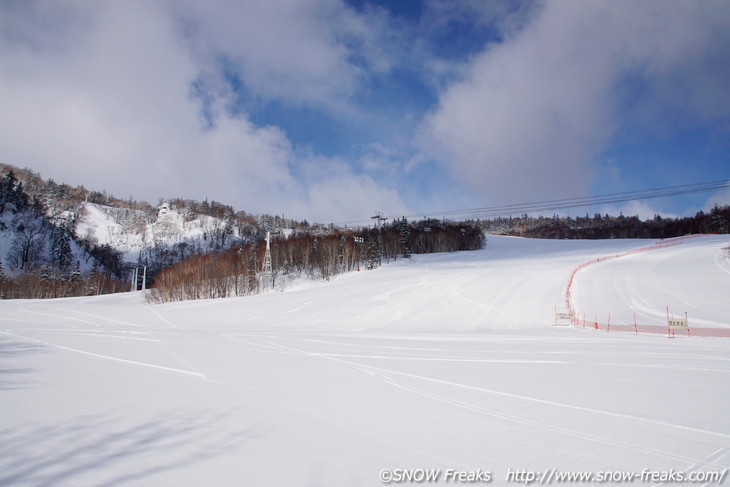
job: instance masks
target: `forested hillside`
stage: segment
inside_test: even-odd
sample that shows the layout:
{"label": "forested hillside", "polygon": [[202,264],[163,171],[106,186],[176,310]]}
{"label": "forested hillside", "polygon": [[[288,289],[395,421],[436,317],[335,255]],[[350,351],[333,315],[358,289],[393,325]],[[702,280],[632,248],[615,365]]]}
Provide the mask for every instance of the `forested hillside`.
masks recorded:
{"label": "forested hillside", "polygon": [[[592,217],[527,216],[460,222],[429,220],[414,222],[396,218],[375,228],[351,229],[294,220],[275,215],[252,215],[215,201],[197,201],[178,198],[158,201],[156,205],[130,198],[120,199],[104,192],[47,180],[30,170],[0,164],[0,295],[5,298],[42,298],[101,294],[149,287],[154,289],[150,296],[155,302],[251,294],[299,276],[322,279],[359,268],[370,269],[397,258],[412,254],[482,249],[485,233],[541,238],[586,239],[623,238],[666,238],[693,233],[727,233],[730,219],[730,207],[722,207],[687,218],[654,218],[645,222],[634,216],[613,216],[596,214]],[[266,232],[272,233],[270,277],[263,278]]]}
{"label": "forested hillside", "polygon": [[262,289],[263,241],[267,232],[275,234],[272,244],[272,279],[303,275],[322,280],[357,267],[372,268],[401,255],[482,248],[484,236],[475,225],[434,221],[410,223],[403,218],[394,220],[377,229],[363,229],[357,233],[330,225],[312,224],[270,215],[251,215],[215,201],[198,201],[175,198],[152,205],[148,202],[117,198],[106,193],[43,179],[31,170],[0,164],[2,191],[0,198],[0,291],[5,298],[39,298],[87,295],[126,291],[144,286],[158,288],[153,295],[158,300],[178,299],[185,287],[185,299],[192,298],[248,294]]}
{"label": "forested hillside", "polygon": [[426,220],[411,224],[403,217],[376,229],[344,230],[334,229],[316,232],[300,232],[290,236],[273,239],[270,246],[271,268],[270,283],[263,279],[261,271],[266,251],[265,242],[259,241],[232,248],[225,251],[192,257],[164,269],[157,277],[150,299],[157,302],[237,296],[256,293],[268,287],[275,287],[278,279],[305,276],[314,279],[329,279],[338,274],[359,269],[373,269],[385,262],[418,254],[482,249],[485,242],[484,234],[476,225]]}
{"label": "forested hillside", "polygon": [[[72,211],[50,209],[40,197],[28,193],[22,181],[18,179],[13,170],[0,174],[0,295],[5,298],[25,298],[58,297],[114,292],[120,290],[120,278],[111,271],[112,267],[103,248],[92,245],[84,247],[74,234],[75,217]],[[104,268],[104,263],[110,264],[109,268]]]}
{"label": "forested hillside", "polygon": [[[148,202],[117,198],[103,191],[89,190],[82,186],[73,187],[50,179],[46,180],[31,170],[0,164],[2,191],[0,195],[0,245],[1,293],[7,298],[27,298],[57,297],[125,291],[135,286],[131,281],[134,268],[146,269],[147,284],[151,285],[160,270],[194,255],[204,254],[259,240],[265,235],[265,231],[283,228],[311,228],[307,222],[301,223],[270,215],[254,216],[214,201],[172,200],[152,205]],[[140,271],[138,287],[142,286]]]}
{"label": "forested hillside", "polygon": [[564,239],[648,238],[670,238],[690,234],[715,233],[726,234],[730,227],[730,206],[716,207],[708,213],[700,211],[694,217],[676,218],[664,218],[658,215],[648,220],[642,220],[636,216],[612,216],[595,213],[593,217],[588,216],[582,217],[558,216],[548,217],[523,215],[519,217],[497,218],[478,222],[480,226],[487,233],[535,238]]}

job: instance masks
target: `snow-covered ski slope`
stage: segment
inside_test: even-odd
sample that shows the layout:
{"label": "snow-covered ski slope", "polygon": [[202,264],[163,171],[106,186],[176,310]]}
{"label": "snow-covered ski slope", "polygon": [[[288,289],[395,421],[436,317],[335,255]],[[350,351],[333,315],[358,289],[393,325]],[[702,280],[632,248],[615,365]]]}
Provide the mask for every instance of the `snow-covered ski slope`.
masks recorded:
{"label": "snow-covered ski slope", "polygon": [[[0,301],[0,486],[377,486],[400,469],[439,470],[439,485],[466,484],[446,480],[447,470],[490,475],[492,486],[519,483],[518,471],[550,476],[566,473],[634,472],[636,485],[658,485],[638,480],[642,471],[706,474],[730,466],[730,339],[610,332],[554,324],[554,309],[564,307],[567,281],[575,268],[583,262],[653,245],[655,241],[546,241],[490,236],[484,251],[420,256],[372,271],[346,274],[330,282],[300,281],[283,292],[231,299],[149,306],[141,293],[44,301]],[[730,264],[723,248],[729,244],[727,236],[703,236],[672,246],[601,261],[581,269],[574,277],[572,303],[578,312],[631,322],[635,312],[643,323],[665,324],[667,305],[677,315],[687,312],[691,327],[730,328]]]}
{"label": "snow-covered ski slope", "polygon": [[571,294],[574,300],[579,303],[588,319],[604,324],[631,324],[635,322],[650,325],[643,327],[645,331],[666,332],[667,310],[673,316],[688,317],[691,328],[702,334],[730,336],[730,322],[728,310],[730,299],[730,239],[720,236],[706,236],[702,235],[663,240],[637,250],[620,251],[615,255],[603,256],[600,262],[593,262],[577,273]]}

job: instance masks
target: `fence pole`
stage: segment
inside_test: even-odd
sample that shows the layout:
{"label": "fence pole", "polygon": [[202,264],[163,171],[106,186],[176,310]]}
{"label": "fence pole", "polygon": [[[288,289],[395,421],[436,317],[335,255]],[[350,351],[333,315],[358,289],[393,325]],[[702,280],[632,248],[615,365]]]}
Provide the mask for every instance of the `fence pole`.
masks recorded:
{"label": "fence pole", "polygon": [[635,332],[637,336],[638,334],[638,328],[637,326],[636,315],[634,311],[634,316]]}

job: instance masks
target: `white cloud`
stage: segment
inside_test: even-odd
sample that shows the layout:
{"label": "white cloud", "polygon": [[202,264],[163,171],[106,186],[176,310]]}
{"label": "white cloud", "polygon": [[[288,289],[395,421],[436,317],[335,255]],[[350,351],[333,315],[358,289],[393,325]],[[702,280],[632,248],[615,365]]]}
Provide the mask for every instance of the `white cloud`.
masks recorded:
{"label": "white cloud", "polygon": [[[191,95],[191,83],[210,72],[209,56],[228,55],[239,65],[247,83],[260,95],[325,103],[328,98],[346,97],[358,82],[359,70],[348,62],[346,49],[328,32],[325,18],[344,8],[335,0],[312,2],[245,2],[221,2],[198,11],[199,2],[133,1],[100,3],[39,1],[10,3],[0,6],[0,89],[0,161],[39,171],[46,178],[99,190],[104,189],[120,197],[132,195],[155,202],[157,197],[211,198],[247,211],[275,213],[321,221],[359,216],[365,204],[343,205],[337,193],[346,192],[352,202],[377,197],[399,209],[404,206],[396,193],[371,179],[363,179],[352,170],[339,172],[337,178],[302,178],[296,166],[301,163],[285,134],[275,127],[257,127],[243,116],[231,116],[225,108],[232,94],[223,92],[208,93],[217,120],[208,128],[201,118],[200,100]],[[198,15],[196,25],[188,15]],[[327,187],[334,193],[326,197]]]}
{"label": "white cloud", "polygon": [[613,215],[615,216],[621,214],[628,217],[636,216],[641,220],[650,220],[658,215],[664,218],[679,218],[680,215],[670,213],[656,208],[650,203],[643,201],[633,201],[620,205],[603,205],[597,213],[604,214]]}
{"label": "white cloud", "polygon": [[565,194],[566,188],[586,190],[596,174],[595,160],[617,133],[618,128],[652,131],[657,124],[673,128],[689,123],[708,123],[730,115],[730,102],[722,86],[730,82],[730,71],[724,59],[730,46],[730,5],[726,2],[643,2],[621,1],[588,2],[548,1],[534,12],[533,20],[501,44],[493,45],[474,59],[465,78],[443,92],[439,104],[422,127],[421,144],[428,151],[449,165],[457,178],[499,201],[519,201]]}
{"label": "white cloud", "polygon": [[[376,210],[386,210],[390,214],[408,213],[408,208],[403,202],[399,193],[395,188],[384,185],[368,174],[356,174],[349,163],[339,158],[329,158],[311,155],[300,161],[298,168],[302,178],[310,182],[306,187],[306,196],[300,204],[299,211],[305,215],[316,215],[321,214],[320,208],[329,208],[330,221],[337,223],[344,223],[369,217]],[[309,221],[326,222],[313,216],[309,217]]]}
{"label": "white cloud", "polygon": [[329,208],[330,220],[340,224],[351,222],[350,226],[368,225],[367,217],[373,214],[373,212],[382,208],[387,210],[388,214],[408,214],[407,210],[396,190],[384,187],[370,177],[365,176],[353,177],[347,175],[331,177],[314,182],[308,187],[308,202],[311,209],[305,213],[315,215],[318,208]]}
{"label": "white cloud", "polygon": [[730,181],[728,181],[728,185],[724,190],[714,194],[708,199],[702,209],[706,212],[710,212],[715,206],[730,206]]}
{"label": "white cloud", "polygon": [[[730,73],[723,60],[730,40],[725,3],[698,2],[549,2],[534,10],[505,10],[504,3],[429,1],[421,25],[409,25],[372,6],[358,11],[337,0],[231,1],[160,0],[113,2],[30,0],[0,3],[0,161],[32,169],[59,181],[152,201],[170,197],[215,199],[254,213],[268,212],[319,221],[345,221],[381,210],[391,214],[408,213],[403,194],[416,206],[451,208],[474,204],[474,191],[502,202],[531,201],[563,193],[583,193],[594,174],[593,159],[628,119],[634,128],[710,122],[730,112],[730,98],[717,96]],[[304,105],[366,132],[377,124],[385,144],[364,137],[359,156],[347,161],[310,155],[311,149],[294,145],[279,127],[255,125],[245,110],[230,111],[239,95],[221,71],[223,63],[239,76],[248,98],[290,106]],[[396,99],[389,111],[373,113],[357,103],[398,69],[433,80],[434,86],[463,72],[463,79],[446,89],[421,131],[426,156],[436,155],[465,186],[458,187],[433,160],[410,147],[403,134],[419,121],[398,115]],[[429,50],[429,35],[464,21],[495,27],[506,39],[465,63],[439,58]],[[646,95],[625,79],[640,79]]]}
{"label": "white cloud", "polygon": [[222,0],[207,1],[186,0],[170,2],[184,23],[186,36],[200,63],[206,67],[209,73],[217,71],[222,58],[231,63],[253,95],[267,100],[280,99],[287,103],[319,106],[338,111],[349,111],[348,98],[363,87],[367,71],[387,71],[393,67],[392,54],[383,48],[383,39],[390,32],[387,16],[378,10],[371,10],[365,15],[360,15],[340,0],[282,0],[274,2],[266,0],[249,0],[245,2]]}

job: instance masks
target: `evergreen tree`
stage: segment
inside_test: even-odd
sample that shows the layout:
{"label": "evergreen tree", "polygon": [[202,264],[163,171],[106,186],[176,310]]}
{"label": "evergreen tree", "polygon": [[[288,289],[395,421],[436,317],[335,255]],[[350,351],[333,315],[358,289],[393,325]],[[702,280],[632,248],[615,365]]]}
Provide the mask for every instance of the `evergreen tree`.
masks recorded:
{"label": "evergreen tree", "polygon": [[410,236],[411,232],[406,218],[404,217],[398,222],[399,232],[399,241],[402,247],[403,253],[403,258],[410,258]]}
{"label": "evergreen tree", "polygon": [[42,283],[44,284],[43,289],[43,293],[40,297],[56,297],[55,289],[56,287],[56,276],[53,269],[49,264],[46,264],[41,267],[40,272],[40,278]]}
{"label": "evergreen tree", "polygon": [[81,278],[80,261],[77,260],[77,261],[70,275],[69,280],[74,283],[79,281]]}
{"label": "evergreen tree", "polygon": [[70,238],[67,232],[63,229],[55,228],[51,236],[51,248],[50,246],[51,259],[53,263],[59,271],[66,272],[70,266],[73,258],[73,254],[71,248]]}
{"label": "evergreen tree", "polygon": [[369,240],[367,244],[366,257],[367,255],[367,269],[370,270],[377,268],[381,262],[381,257],[380,246],[376,240]]}
{"label": "evergreen tree", "polygon": [[0,180],[0,215],[11,205],[12,211],[16,213],[26,208],[29,203],[29,197],[24,191],[22,183],[18,180],[13,171],[8,171]]}
{"label": "evergreen tree", "polygon": [[728,233],[728,221],[724,218],[719,209],[716,205],[713,209],[711,213],[712,225],[712,230],[717,233],[724,234]]}
{"label": "evergreen tree", "polygon": [[94,259],[91,271],[90,272],[89,277],[86,288],[86,295],[96,295],[101,294],[101,279],[102,281],[101,267],[98,260]]}

